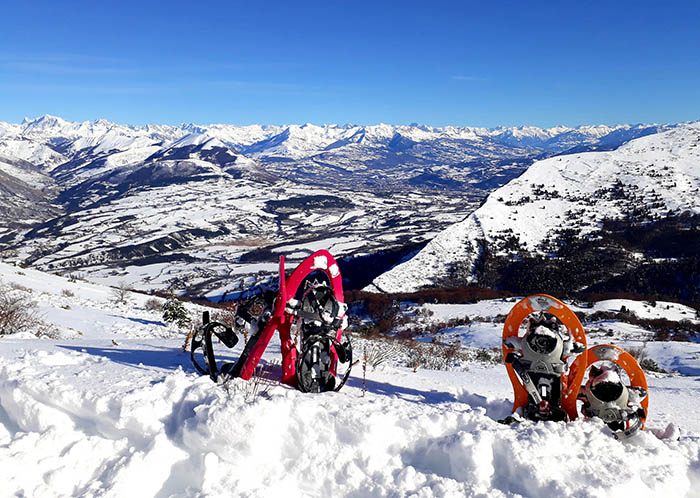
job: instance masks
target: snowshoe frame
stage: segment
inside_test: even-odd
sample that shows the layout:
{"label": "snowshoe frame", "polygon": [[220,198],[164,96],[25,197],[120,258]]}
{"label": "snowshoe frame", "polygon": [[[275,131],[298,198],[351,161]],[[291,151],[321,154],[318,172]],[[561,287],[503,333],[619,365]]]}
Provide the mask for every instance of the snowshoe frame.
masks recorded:
{"label": "snowshoe frame", "polygon": [[[282,383],[298,387],[297,371],[298,357],[299,353],[291,333],[291,326],[296,317],[287,310],[287,303],[294,298],[307,276],[316,271],[325,272],[334,297],[340,303],[344,302],[341,274],[337,262],[327,250],[321,250],[314,253],[299,264],[287,281],[285,273],[285,258],[281,255],[279,269],[279,290],[273,306],[272,314],[263,327],[251,337],[235,365],[227,364],[222,367],[222,373],[226,373],[228,377],[238,377],[249,381],[276,330],[280,333],[282,360]],[[230,329],[216,322],[209,322],[207,317],[206,323],[193,338],[191,356],[196,369],[202,374],[210,376],[215,382],[220,374],[215,362],[211,339],[214,334],[228,346],[231,334],[237,342],[237,338]],[[340,352],[341,362],[349,361],[348,369],[334,390],[338,390],[345,384],[352,366],[352,353],[349,341],[341,342],[343,328],[339,328],[327,339],[331,342],[327,346],[331,355],[330,374],[335,377]],[[206,368],[196,362],[194,353],[197,348],[202,348],[205,360]],[[220,325],[226,329],[223,334],[215,332]]]}
{"label": "snowshoe frame", "polygon": [[[569,308],[556,298],[545,294],[534,294],[523,299],[514,306],[507,317],[505,322],[502,336],[504,341],[509,337],[518,337],[520,326],[529,315],[539,312],[548,313],[555,316],[565,326],[573,340],[587,347],[584,329],[577,317]],[[568,416],[569,420],[577,419],[577,396],[586,370],[587,350],[584,350],[577,358],[580,362],[575,362],[570,366],[568,375],[564,373],[561,374],[561,407]],[[514,390],[514,396],[513,413],[521,407],[524,412],[529,402],[529,396],[527,383],[528,379],[521,379],[512,363],[507,361],[516,353],[515,349],[508,347],[504,342],[502,346],[502,352],[508,375]]]}
{"label": "snowshoe frame", "polygon": [[[608,361],[617,365],[625,371],[630,380],[630,387],[640,389],[648,393],[648,387],[646,377],[642,369],[636,360],[630,353],[615,345],[606,344],[604,345],[597,345],[588,349],[586,357],[580,356],[575,360],[574,364],[576,368],[585,372],[589,370],[592,365],[600,361]],[[625,423],[626,429],[618,433],[614,433],[616,439],[623,439],[632,435],[639,429],[643,429],[648,415],[649,396],[647,394],[640,403],[644,411],[644,416],[639,418],[642,427],[634,428],[630,422]]]}

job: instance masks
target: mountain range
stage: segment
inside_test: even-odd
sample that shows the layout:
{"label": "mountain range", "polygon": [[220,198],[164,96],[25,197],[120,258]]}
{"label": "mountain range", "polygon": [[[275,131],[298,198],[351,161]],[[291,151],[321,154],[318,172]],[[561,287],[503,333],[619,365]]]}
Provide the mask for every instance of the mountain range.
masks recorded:
{"label": "mountain range", "polygon": [[[173,288],[218,298],[273,275],[279,253],[298,258],[319,246],[347,259],[394,252],[399,259],[418,249],[441,230],[469,216],[491,192],[519,176],[537,159],[574,152],[612,150],[633,139],[671,129],[676,125],[636,125],[539,128],[531,127],[495,128],[372,125],[339,125],[237,126],[221,124],[125,126],[106,121],[72,122],[47,115],[13,124],[0,122],[0,254],[5,258],[54,272],[83,274],[108,283],[122,282],[143,289]],[[368,277],[374,277],[386,269],[378,265]]]}

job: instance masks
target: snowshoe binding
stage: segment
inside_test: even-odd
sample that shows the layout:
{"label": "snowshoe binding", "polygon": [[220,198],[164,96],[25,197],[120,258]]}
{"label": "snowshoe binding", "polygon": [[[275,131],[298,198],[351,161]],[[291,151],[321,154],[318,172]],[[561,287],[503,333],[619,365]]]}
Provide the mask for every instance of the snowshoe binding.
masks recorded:
{"label": "snowshoe binding", "polygon": [[[238,377],[249,381],[275,331],[280,333],[282,356],[282,382],[296,387],[305,392],[320,392],[340,389],[348,378],[352,364],[352,350],[348,339],[342,340],[342,333],[347,325],[345,314],[347,307],[343,302],[342,280],[338,266],[328,251],[322,250],[313,254],[301,263],[287,280],[285,275],[284,256],[280,257],[279,288],[277,292],[265,289],[239,305],[236,310],[235,327],[231,328],[217,322],[210,322],[207,313],[203,321],[204,325],[196,332],[192,340],[191,355],[194,366],[201,373],[209,376],[216,382]],[[226,347],[234,347],[238,341],[236,333],[249,335],[249,339],[239,359],[234,363],[225,363],[219,369],[214,355],[212,337],[217,337]],[[348,363],[347,369],[340,381],[336,381],[338,363]],[[197,360],[196,353],[201,348],[204,359],[203,364]],[[292,326],[297,334],[292,338]]]}
{"label": "snowshoe binding", "polygon": [[[513,413],[518,412],[525,418],[532,420],[566,421],[575,419],[577,415],[576,398],[585,369],[569,368],[569,359],[586,352],[586,340],[584,330],[575,314],[561,302],[550,296],[539,294],[524,298],[512,309],[505,322],[503,336],[503,357],[515,394]],[[521,335],[521,326],[526,321],[526,331]]]}
{"label": "snowshoe binding", "polygon": [[[202,320],[203,324],[193,335],[191,341],[191,360],[196,370],[203,375],[207,375],[216,383],[219,379],[220,372],[228,372],[232,364],[224,364],[220,370],[217,365],[213,349],[213,344],[212,337],[215,337],[227,347],[232,349],[238,342],[238,338],[232,328],[218,322],[210,321],[210,316],[208,311],[204,311]],[[204,364],[200,363],[197,358],[197,350],[202,349],[203,360]]]}
{"label": "snowshoe binding", "polygon": [[[598,345],[588,350],[587,362],[588,380],[579,393],[579,398],[583,403],[582,412],[585,417],[601,417],[616,439],[626,439],[631,437],[644,427],[648,408],[648,391],[645,375],[635,359],[627,352],[616,346],[610,345]],[[630,381],[629,387],[623,381],[623,371]]]}

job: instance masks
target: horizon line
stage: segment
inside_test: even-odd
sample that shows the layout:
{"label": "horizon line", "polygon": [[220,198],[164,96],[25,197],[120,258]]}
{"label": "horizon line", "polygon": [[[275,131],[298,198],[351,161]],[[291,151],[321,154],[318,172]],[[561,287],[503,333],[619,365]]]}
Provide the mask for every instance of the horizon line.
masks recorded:
{"label": "horizon line", "polygon": [[344,128],[381,126],[406,127],[440,129],[452,128],[463,129],[484,129],[488,130],[533,128],[545,130],[557,128],[569,128],[573,129],[586,127],[605,126],[610,127],[631,126],[668,126],[694,123],[700,121],[700,119],[674,122],[655,122],[617,123],[613,124],[603,123],[592,123],[572,125],[560,124],[549,126],[541,126],[525,124],[515,125],[499,125],[494,127],[473,125],[458,125],[450,124],[439,126],[416,122],[397,124],[381,122],[370,124],[346,123],[328,123],[318,124],[309,122],[303,123],[287,123],[279,124],[258,122],[246,124],[238,124],[223,122],[211,122],[206,124],[191,122],[181,122],[177,124],[151,122],[140,124],[122,123],[101,117],[90,120],[72,120],[47,113],[33,118],[26,117],[20,122],[0,121],[2,123],[12,125],[23,125],[39,121],[44,118],[56,118],[68,123],[81,124],[93,124],[104,121],[114,125],[135,128],[142,128],[150,126],[167,126],[177,128],[182,128],[188,126],[203,127],[224,125],[236,127],[265,126],[284,128],[294,126],[304,127],[309,125],[321,128],[328,127],[335,127]]}

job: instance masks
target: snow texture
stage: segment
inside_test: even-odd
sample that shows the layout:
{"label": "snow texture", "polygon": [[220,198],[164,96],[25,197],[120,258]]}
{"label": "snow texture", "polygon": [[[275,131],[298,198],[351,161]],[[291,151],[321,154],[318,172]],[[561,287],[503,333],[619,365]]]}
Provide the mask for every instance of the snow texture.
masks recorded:
{"label": "snow texture", "polygon": [[[1,281],[27,287],[48,320],[62,331],[61,340],[7,336],[0,339],[0,455],[3,496],[165,496],[434,497],[482,496],[517,497],[700,496],[700,421],[695,417],[700,369],[687,376],[650,377],[650,427],[662,435],[669,421],[681,425],[680,438],[660,439],[648,430],[626,442],[616,441],[600,420],[580,420],[570,423],[523,423],[507,426],[496,421],[510,413],[512,394],[504,367],[474,365],[467,371],[413,371],[395,365],[368,371],[364,395],[359,366],[341,392],[312,395],[276,384],[267,394],[248,397],[249,382],[236,382],[227,390],[196,374],[180,347],[185,337],[165,327],[157,314],[145,310],[146,295],[130,294],[125,305],[114,304],[111,289],[0,263]],[[443,305],[433,308],[445,317],[462,313],[487,315],[509,309],[513,303],[499,300],[454,307]],[[281,355],[275,338],[262,360],[270,365]],[[218,347],[217,354],[232,361],[241,351]],[[693,344],[668,343],[676,357]],[[273,366],[271,376],[279,376],[279,366]]]}
{"label": "snow texture", "polygon": [[603,383],[620,384],[622,381],[616,369],[612,368],[603,368],[601,373],[593,378],[591,382],[591,386],[594,386]]}

